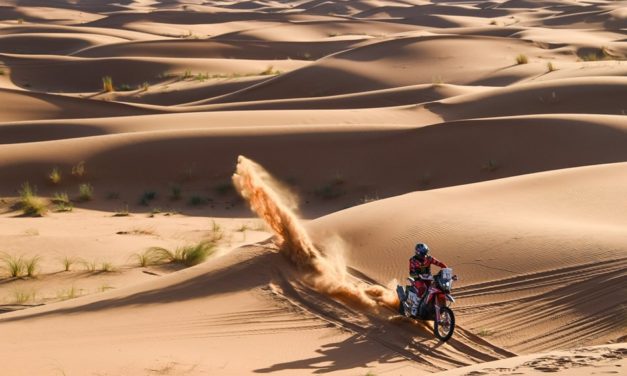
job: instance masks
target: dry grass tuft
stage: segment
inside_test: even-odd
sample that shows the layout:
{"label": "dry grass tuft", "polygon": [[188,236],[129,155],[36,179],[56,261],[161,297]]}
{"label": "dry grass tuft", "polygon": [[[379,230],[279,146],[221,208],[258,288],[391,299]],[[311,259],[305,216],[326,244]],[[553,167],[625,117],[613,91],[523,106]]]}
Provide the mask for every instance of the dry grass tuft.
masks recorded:
{"label": "dry grass tuft", "polygon": [[72,173],[71,171],[72,176],[76,177],[77,178],[81,178],[85,176],[86,172],[85,163],[84,161],[80,161],[78,164],[72,167]]}
{"label": "dry grass tuft", "polygon": [[204,262],[215,250],[215,243],[211,242],[201,242],[197,244],[180,247],[172,251],[162,247],[151,247],[142,254],[137,255],[136,257],[140,265],[143,266],[166,263],[175,263],[184,265],[189,267]]}
{"label": "dry grass tuft", "polygon": [[114,87],[112,78],[110,76],[106,76],[102,78],[103,91],[106,92],[112,92],[115,90]]}
{"label": "dry grass tuft", "polygon": [[24,215],[31,216],[43,216],[47,212],[47,208],[45,204],[44,200],[36,196],[36,187],[32,186],[27,182],[22,185],[22,186],[18,193],[20,197],[19,204],[22,211]]}
{"label": "dry grass tuft", "polygon": [[42,257],[36,256],[29,258],[25,258],[21,256],[15,256],[4,254],[0,258],[0,262],[4,263],[4,268],[8,273],[11,278],[35,277],[38,271],[41,258]]}
{"label": "dry grass tuft", "polygon": [[528,59],[526,55],[522,54],[520,54],[516,56],[516,63],[519,65],[526,64],[528,63]]}
{"label": "dry grass tuft", "polygon": [[84,183],[79,185],[79,195],[78,197],[79,201],[90,201],[93,197],[93,186],[88,183]]}
{"label": "dry grass tuft", "polygon": [[61,182],[62,178],[61,174],[58,168],[56,167],[54,167],[50,173],[48,175],[48,179],[52,185],[57,185]]}

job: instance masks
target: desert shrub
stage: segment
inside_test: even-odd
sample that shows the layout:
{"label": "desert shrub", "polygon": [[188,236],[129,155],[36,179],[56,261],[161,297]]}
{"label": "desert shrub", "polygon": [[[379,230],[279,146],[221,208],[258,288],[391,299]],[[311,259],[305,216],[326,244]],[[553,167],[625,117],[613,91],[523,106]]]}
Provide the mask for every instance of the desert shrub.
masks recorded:
{"label": "desert shrub", "polygon": [[556,69],[552,62],[548,62],[547,65],[547,72],[552,72],[556,70]]}
{"label": "desert shrub", "polygon": [[24,215],[31,216],[42,216],[46,213],[47,209],[45,202],[41,198],[36,196],[36,187],[32,186],[27,182],[22,185],[22,186],[18,192],[20,197],[19,201],[19,205]]}
{"label": "desert shrub", "polygon": [[176,185],[172,185],[170,188],[170,199],[174,201],[179,200],[182,198],[182,190],[180,186]]}
{"label": "desert shrub", "polygon": [[63,212],[72,212],[74,207],[72,203],[60,203],[55,205],[55,211],[58,212],[62,213]]}
{"label": "desert shrub", "polygon": [[490,159],[482,166],[482,169],[491,172],[497,170],[500,166],[500,165],[496,160]]}
{"label": "desert shrub", "polygon": [[220,195],[226,195],[232,192],[234,192],[234,187],[231,181],[225,182],[217,185],[215,188],[215,192]]}
{"label": "desert shrub", "polygon": [[516,63],[519,65],[523,64],[527,64],[528,63],[528,59],[526,55],[522,54],[520,54],[516,56]]}
{"label": "desert shrub", "polygon": [[128,205],[124,205],[126,206],[122,209],[115,212],[113,216],[116,217],[122,217],[129,216],[129,214]]}
{"label": "desert shrub", "polygon": [[209,255],[211,255],[215,250],[215,244],[210,242],[202,242],[195,245],[187,246],[182,247],[177,249],[174,256],[174,262],[180,263],[186,266],[193,266],[205,261]]}
{"label": "desert shrub", "polygon": [[235,230],[235,231],[240,232],[245,232],[249,230],[251,230],[251,228],[246,224],[242,224],[240,227]]}
{"label": "desert shrub", "polygon": [[210,77],[208,73],[199,73],[195,76],[195,80],[200,81],[198,82],[203,82],[209,79]]}
{"label": "desert shrub", "polygon": [[110,289],[114,289],[114,287],[106,284],[102,284],[98,289],[98,292],[104,292]]}
{"label": "desert shrub", "polygon": [[597,50],[591,51],[582,55],[581,56],[581,60],[586,61],[596,61],[610,59],[612,58],[612,56],[608,49],[605,47],[601,47],[601,48]]}
{"label": "desert shrub", "polygon": [[112,92],[114,91],[114,87],[112,78],[110,76],[106,76],[102,78],[103,91],[106,92]]}
{"label": "desert shrub", "polygon": [[64,300],[73,299],[81,295],[82,291],[82,289],[78,289],[74,286],[71,286],[70,288],[57,291],[57,298],[61,300]]}
{"label": "desert shrub", "polygon": [[280,74],[280,71],[276,70],[273,69],[275,68],[271,65],[266,68],[266,69],[259,73],[261,75],[276,75]]}
{"label": "desert shrub", "polygon": [[157,194],[155,191],[145,191],[140,198],[140,204],[144,206],[148,206],[150,202],[156,198]]}
{"label": "desert shrub", "polygon": [[85,176],[86,170],[84,161],[80,161],[79,163],[72,167],[72,173],[71,171],[72,176],[79,178]]}
{"label": "desert shrub", "polygon": [[213,220],[212,223],[212,227],[211,231],[210,240],[213,243],[218,242],[218,241],[223,239],[224,235],[224,232],[220,224]]}
{"label": "desert shrub", "polygon": [[99,271],[104,272],[112,272],[116,271],[116,269],[114,265],[110,262],[103,262],[100,264],[100,268]]}
{"label": "desert shrub", "polygon": [[139,266],[144,267],[170,262],[171,259],[169,251],[164,252],[162,248],[156,247],[152,247],[141,253],[134,254],[132,257],[136,260]]}
{"label": "desert shrub", "polygon": [[25,259],[24,260],[24,271],[26,276],[29,277],[33,277],[37,274],[39,267],[39,263],[41,259],[39,256],[33,256],[33,257]]}
{"label": "desert shrub", "polygon": [[437,75],[432,77],[432,84],[437,87],[438,87],[444,84],[444,81],[441,75]]}
{"label": "desert shrub", "polygon": [[93,187],[90,183],[79,184],[79,194],[78,199],[83,202],[91,200],[93,197]]}
{"label": "desert shrub", "polygon": [[60,193],[56,192],[57,193],[54,193],[52,200],[53,203],[68,203],[70,202],[69,197],[65,192]]}
{"label": "desert shrub", "polygon": [[19,305],[27,303],[29,301],[34,301],[36,298],[36,292],[33,290],[25,291],[27,290],[14,290],[13,293],[14,303]]}
{"label": "desert shrub", "polygon": [[86,271],[91,272],[95,272],[97,268],[97,264],[96,261],[92,261],[82,260],[80,262],[83,266]]}
{"label": "desert shrub", "polygon": [[70,201],[68,196],[67,193],[63,192],[64,193],[55,193],[52,199],[52,201],[55,205],[55,211],[58,212],[71,212],[73,209],[73,205]]}
{"label": "desert shrub", "polygon": [[13,278],[22,276],[24,272],[25,266],[24,261],[22,256],[18,257],[6,254],[0,255],[0,260],[3,264],[3,268],[7,272],[9,276]]}
{"label": "desert shrub", "polygon": [[80,261],[77,258],[65,256],[66,257],[61,258],[60,261],[61,262],[63,267],[63,271],[70,271],[71,267],[76,263]]}
{"label": "desert shrub", "polygon": [[206,205],[208,201],[207,199],[201,196],[195,195],[191,197],[190,196],[189,202],[188,200],[189,205],[194,206]]}
{"label": "desert shrub", "polygon": [[327,184],[319,188],[315,191],[316,195],[324,199],[334,199],[340,197],[346,193],[344,188],[345,184],[345,180],[338,176],[331,181]]}
{"label": "desert shrub", "polygon": [[586,54],[585,54],[580,58],[584,61],[597,61],[601,59],[602,57],[598,54],[595,52],[591,52]]}
{"label": "desert shrub", "polygon": [[151,247],[143,254],[150,254],[152,258],[161,262],[175,263],[184,265],[189,267],[204,262],[215,250],[215,243],[211,242],[201,242],[197,244],[180,247],[172,251],[162,247]]}
{"label": "desert shrub", "polygon": [[117,87],[117,91],[132,91],[133,89],[130,85],[126,84],[122,84]]}
{"label": "desert shrub", "polygon": [[48,179],[52,184],[56,185],[60,183],[62,177],[60,172],[58,168],[56,167],[54,167],[50,173],[48,175]]}
{"label": "desert shrub", "polygon": [[22,277],[33,277],[37,274],[37,270],[39,266],[39,262],[41,258],[38,256],[34,256],[30,258],[19,257],[6,254],[3,254],[0,258],[0,262],[4,263],[4,269],[8,272],[9,276],[13,278]]}

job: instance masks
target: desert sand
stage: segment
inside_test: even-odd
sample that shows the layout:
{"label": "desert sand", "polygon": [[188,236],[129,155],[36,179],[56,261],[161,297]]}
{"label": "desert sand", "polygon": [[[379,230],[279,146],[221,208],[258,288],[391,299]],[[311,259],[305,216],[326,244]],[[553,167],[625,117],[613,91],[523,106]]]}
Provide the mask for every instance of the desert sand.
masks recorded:
{"label": "desert sand", "polygon": [[[627,374],[627,8],[624,2],[549,0],[454,1],[405,0],[299,1],[84,1],[0,0],[0,359],[2,375],[180,375],[315,374],[366,375],[562,375]],[[434,338],[431,325],[398,316],[393,288],[407,277],[407,263],[416,242],[424,242],[460,276],[453,290],[457,328],[446,344]],[[207,246],[206,259],[192,262],[146,256],[198,245]],[[30,188],[31,212],[25,211],[26,183]]]}

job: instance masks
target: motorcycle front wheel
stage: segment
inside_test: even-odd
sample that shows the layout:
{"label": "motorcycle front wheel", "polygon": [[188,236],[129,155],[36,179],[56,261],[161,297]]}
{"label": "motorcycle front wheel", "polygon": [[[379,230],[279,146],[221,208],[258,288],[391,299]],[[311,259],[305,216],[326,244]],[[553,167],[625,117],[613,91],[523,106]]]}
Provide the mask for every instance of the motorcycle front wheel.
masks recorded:
{"label": "motorcycle front wheel", "polygon": [[449,340],[452,336],[454,331],[455,325],[455,319],[453,311],[448,307],[440,307],[440,320],[434,320],[434,334],[437,338],[443,342]]}

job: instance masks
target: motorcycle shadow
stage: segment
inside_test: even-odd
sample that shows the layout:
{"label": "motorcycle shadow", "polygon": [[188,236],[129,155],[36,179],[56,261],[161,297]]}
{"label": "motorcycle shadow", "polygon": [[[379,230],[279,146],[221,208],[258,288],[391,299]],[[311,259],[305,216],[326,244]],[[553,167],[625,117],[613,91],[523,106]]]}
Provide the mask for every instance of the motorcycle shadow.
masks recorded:
{"label": "motorcycle shadow", "polygon": [[430,359],[438,363],[458,367],[473,364],[479,362],[484,362],[496,360],[515,355],[515,354],[505,350],[482,339],[460,327],[457,327],[454,335],[448,341],[444,342],[433,337],[433,322],[418,320],[400,315],[393,315],[388,318],[389,323],[397,327],[402,341],[403,333],[406,333],[407,342],[408,344],[407,349],[414,353],[424,357],[426,360]]}

